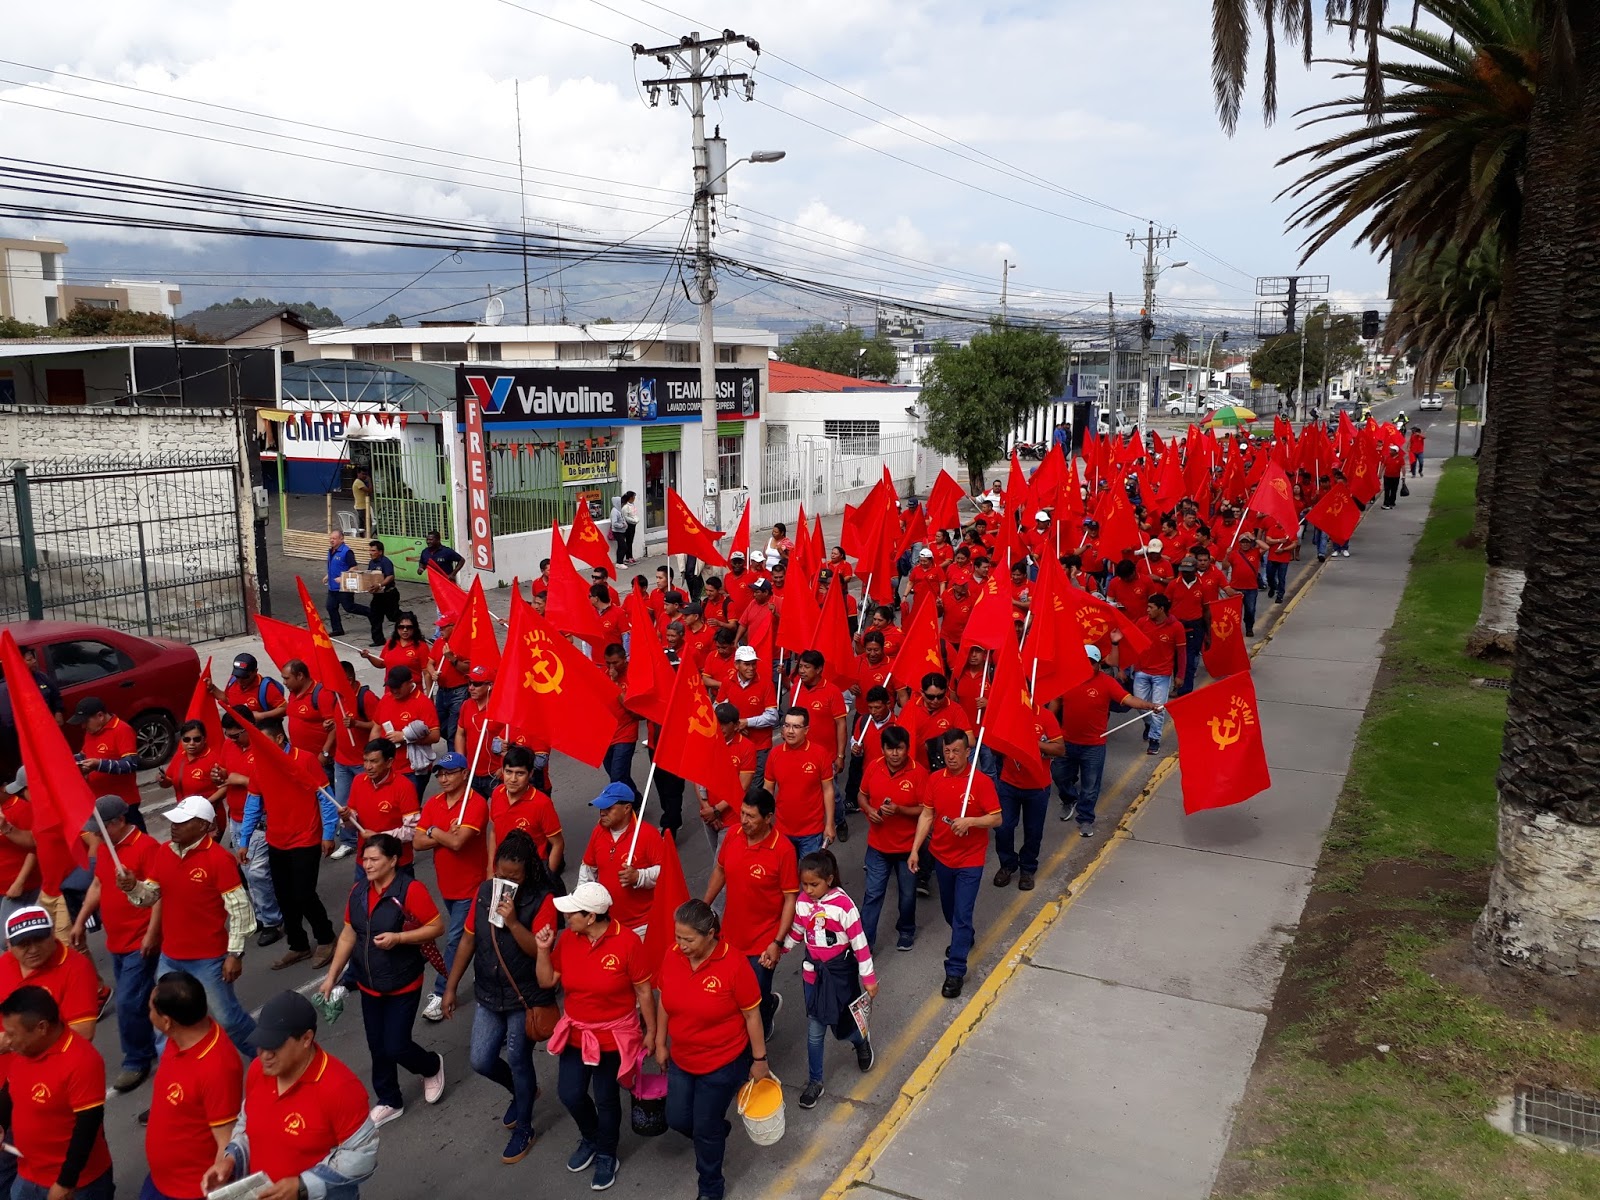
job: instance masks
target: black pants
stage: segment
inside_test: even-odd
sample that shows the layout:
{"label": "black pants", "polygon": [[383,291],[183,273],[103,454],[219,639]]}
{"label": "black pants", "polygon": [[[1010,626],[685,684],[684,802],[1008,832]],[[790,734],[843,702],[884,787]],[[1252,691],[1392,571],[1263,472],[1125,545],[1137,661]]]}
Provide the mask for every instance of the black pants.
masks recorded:
{"label": "black pants", "polygon": [[391,623],[397,623],[400,615],[400,600],[398,589],[372,593],[369,618],[371,627],[372,642],[375,644],[386,640],[384,625],[386,620]]}
{"label": "black pants", "polygon": [[335,636],[343,636],[344,632],[341,612],[346,612],[366,619],[371,620],[371,612],[369,607],[357,603],[356,597],[353,593],[342,591],[328,591],[326,602],[326,610],[329,621],[329,633]]}
{"label": "black pants", "polygon": [[269,845],[267,853],[269,872],[282,914],[286,940],[291,951],[302,952],[310,949],[303,923],[308,923],[318,946],[331,945],[335,939],[335,932],[317,889],[321,857],[321,845],[290,849],[277,849]]}
{"label": "black pants", "polygon": [[683,804],[685,792],[685,780],[657,767],[654,780],[661,811],[659,826],[663,834],[671,832],[676,840],[683,823]]}
{"label": "black pants", "polygon": [[624,531],[614,533],[617,550],[617,559],[619,563],[630,561],[634,558],[634,543],[637,526],[629,524]]}
{"label": "black pants", "polygon": [[1399,488],[1402,482],[1400,477],[1389,478],[1385,477],[1383,481],[1383,506],[1387,508],[1393,508],[1397,501]]}
{"label": "black pants", "polygon": [[562,1051],[559,1059],[558,1096],[578,1126],[581,1136],[595,1145],[599,1154],[616,1157],[620,1134],[622,1110],[618,1080],[620,1057],[616,1051],[601,1052],[598,1065],[590,1066],[583,1062],[581,1049],[570,1043]]}
{"label": "black pants", "polygon": [[362,1013],[371,1064],[371,1077],[374,1093],[379,1104],[403,1109],[404,1103],[399,1085],[398,1068],[403,1067],[412,1074],[426,1077],[436,1074],[442,1064],[441,1055],[423,1048],[415,1042],[412,1032],[423,992],[419,989],[404,993],[377,996],[361,991]]}

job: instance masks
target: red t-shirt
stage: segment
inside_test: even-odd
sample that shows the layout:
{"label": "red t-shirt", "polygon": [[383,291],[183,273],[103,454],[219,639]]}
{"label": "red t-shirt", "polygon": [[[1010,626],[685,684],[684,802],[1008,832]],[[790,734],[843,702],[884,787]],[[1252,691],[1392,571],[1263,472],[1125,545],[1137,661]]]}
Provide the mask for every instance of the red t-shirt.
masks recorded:
{"label": "red t-shirt", "polygon": [[903,710],[897,720],[910,729],[912,740],[911,750],[915,760],[924,765],[931,761],[928,757],[927,743],[954,729],[961,729],[971,733],[977,728],[967,713],[959,704],[947,698],[945,704],[936,712],[929,713],[919,698]]}
{"label": "red t-shirt", "polygon": [[[413,878],[402,891],[400,900],[402,913],[418,926],[426,925],[439,915],[439,910],[427,888]],[[370,995],[401,995],[421,989],[422,975],[412,983],[388,993],[380,993],[358,983],[359,990]],[[368,885],[366,899],[369,919],[383,899],[383,890]],[[350,898],[347,897],[342,918],[347,925],[350,920]],[[352,887],[351,896],[355,893]]]}
{"label": "red t-shirt", "polygon": [[1237,591],[1252,591],[1260,589],[1260,579],[1261,552],[1257,549],[1246,549],[1241,547],[1235,549],[1228,559],[1229,577],[1228,587]]}
{"label": "red t-shirt", "polygon": [[835,757],[810,739],[796,750],[781,741],[772,748],[765,765],[765,779],[770,782],[776,801],[776,825],[788,837],[805,837],[824,831],[825,814],[822,783],[832,779]]}
{"label": "red t-shirt", "polygon": [[243,886],[237,860],[208,836],[181,858],[169,842],[151,853],[146,864],[150,879],[161,887],[162,904],[162,954],[174,960],[209,959],[223,956],[227,951],[227,921],[223,895]]}
{"label": "red t-shirt", "polygon": [[[8,997],[18,988],[25,985],[42,987],[54,998],[60,1010],[63,1023],[70,1024],[94,1019],[99,1011],[98,981],[92,961],[84,954],[58,943],[55,953],[44,966],[25,977],[15,956],[9,953],[0,954],[0,1000]],[[7,1060],[16,1056],[3,1055]]]}
{"label": "red t-shirt", "polygon": [[[962,816],[979,817],[999,811],[999,802],[993,783],[985,773],[971,771],[970,767],[958,773],[942,770],[931,776],[923,800],[923,807],[932,809],[935,817],[928,845],[938,862],[952,869],[984,866],[990,840],[987,829],[973,829],[963,836],[957,836],[948,822]],[[967,793],[969,775],[971,786],[963,815],[963,795]]]}
{"label": "red t-shirt", "polygon": [[[738,711],[741,718],[747,721],[760,716],[777,703],[771,680],[764,677],[758,666],[757,677],[747,685],[735,676],[728,678],[715,700],[732,704]],[[747,736],[757,751],[769,748],[773,745],[774,728],[769,726],[764,728],[751,728]]]}
{"label": "red t-shirt", "polygon": [[1186,643],[1186,630],[1179,620],[1168,617],[1157,623],[1147,616],[1136,621],[1136,626],[1151,642],[1144,652],[1131,654],[1130,668],[1153,676],[1170,675],[1180,672],[1183,668]]}
{"label": "red t-shirt", "polygon": [[290,746],[319,756],[327,742],[328,732],[323,726],[323,721],[335,719],[337,714],[332,690],[312,684],[299,694],[288,696],[285,718],[285,729]]}
{"label": "red t-shirt", "polygon": [[742,832],[729,833],[717,856],[725,874],[727,892],[722,934],[724,941],[742,955],[760,955],[772,941],[781,941],[787,932],[780,920],[787,895],[798,895],[799,885],[796,853],[792,843],[775,828],[753,846]]}
{"label": "red t-shirt", "polygon": [[[391,770],[377,786],[365,773],[356,776],[352,782],[348,799],[348,806],[361,829],[372,833],[389,831],[401,826],[405,816],[419,811],[414,785],[395,770]],[[411,842],[403,845],[401,865],[410,865],[415,859]],[[397,764],[401,756],[396,755]]]}
{"label": "red t-shirt", "polygon": [[[640,938],[622,921],[615,916],[615,905],[603,935],[595,941],[584,935],[562,931],[551,951],[552,966],[559,977],[564,996],[564,1012],[574,1020],[587,1023],[605,1023],[620,1020],[636,1010],[637,998],[633,986],[651,979]],[[601,1030],[596,1034],[601,1051],[617,1049],[614,1035]]]}
{"label": "red t-shirt", "polygon": [[494,828],[497,843],[512,829],[521,829],[531,836],[541,857],[548,858],[551,837],[562,832],[562,827],[550,796],[531,786],[513,803],[502,783],[494,788],[489,801],[489,816]]}
{"label": "red t-shirt", "polygon": [[748,571],[736,574],[730,570],[722,576],[722,580],[727,602],[727,620],[740,621],[750,600],[751,586],[757,577]]}
{"label": "red t-shirt", "polygon": [[620,872],[626,864],[635,826],[640,830],[631,865],[642,870],[662,862],[662,838],[655,827],[647,824],[640,826],[636,818],[631,818],[618,837],[613,838],[610,831],[597,823],[586,847],[582,862],[596,870],[598,881],[607,888],[614,900],[609,915],[631,928],[644,924],[648,917],[654,888],[627,888],[620,883]]}
{"label": "red t-shirt", "polygon": [[385,674],[394,667],[403,666],[412,670],[415,681],[421,686],[424,666],[431,661],[431,648],[428,643],[419,638],[408,642],[395,638],[380,651],[378,656],[382,663]]}
{"label": "red t-shirt", "polygon": [[[102,849],[95,856],[95,875],[101,885],[99,912],[105,931],[107,952],[114,954],[130,953],[139,949],[148,930],[152,914],[152,909],[135,906],[117,885],[115,867],[111,854]],[[116,853],[122,864],[138,878],[149,878],[149,857],[160,850],[162,844],[131,826],[129,831],[116,847]]]}
{"label": "red t-shirt", "polygon": [[[315,788],[297,781],[291,786],[275,786],[268,791],[261,779],[252,777],[251,790],[261,795],[265,822],[265,834],[268,846],[282,850],[296,849],[319,845],[322,839],[322,815]],[[301,774],[313,776],[322,772],[319,761],[314,753],[291,746],[288,755]]]}
{"label": "red t-shirt", "polygon": [[284,702],[284,689],[276,680],[259,676],[247,686],[231,678],[224,689],[225,704],[231,709],[241,704],[256,714],[279,707]]}
{"label": "red t-shirt", "polygon": [[1205,603],[1212,598],[1205,583],[1198,576],[1190,583],[1179,577],[1167,586],[1166,593],[1171,601],[1170,616],[1181,623],[1203,619]]}
{"label": "red t-shirt", "polygon": [[610,745],[634,745],[638,739],[640,721],[639,717],[626,707],[626,686],[619,686],[616,699],[608,702],[608,712],[614,726]]}
{"label": "red t-shirt", "polygon": [[796,689],[795,704],[808,712],[810,717],[808,741],[822,749],[832,758],[836,758],[839,750],[836,720],[846,716],[847,711],[842,691],[834,684],[822,681],[811,687],[801,685]]}
{"label": "red t-shirt", "polygon": [[[13,1105],[12,1126],[6,1131],[9,1140],[24,1152],[16,1162],[17,1172],[22,1179],[46,1189],[54,1185],[66,1158],[78,1112],[105,1106],[106,1078],[104,1060],[91,1043],[66,1029],[58,1041],[35,1059],[15,1053],[9,1068],[9,1085]],[[79,1181],[86,1185],[110,1171],[112,1164],[103,1130],[97,1132]]]}
{"label": "red t-shirt", "polygon": [[466,899],[475,896],[479,885],[487,876],[486,852],[483,843],[483,834],[489,819],[488,803],[470,788],[465,791],[465,815],[457,820],[462,811],[462,797],[451,798],[441,791],[424,803],[418,825],[421,829],[434,828],[445,831],[462,828],[476,831],[459,851],[440,844],[433,849],[433,861],[440,894],[447,901]]}
{"label": "red t-shirt", "polygon": [[[1023,760],[1008,756],[1003,757],[1001,780],[1011,786],[1026,789],[1048,788],[1051,784],[1049,761],[1042,754],[1031,760]],[[1034,721],[1038,739],[1051,740],[1062,736],[1061,730],[1053,714],[1047,709],[1036,706],[1034,712]]]}
{"label": "red t-shirt", "polygon": [[590,646],[590,656],[595,665],[605,668],[605,649],[606,645],[623,643],[623,636],[628,630],[626,611],[618,605],[613,603],[597,615],[600,626],[605,632],[605,636]]}
{"label": "red t-shirt", "polygon": [[705,1074],[727,1065],[740,1055],[750,1042],[744,1014],[761,1004],[760,986],[746,958],[722,941],[696,971],[686,955],[674,944],[663,957],[658,985],[661,1005],[667,1016],[671,1059],[680,1069],[691,1074]]}
{"label": "red t-shirt", "polygon": [[[742,775],[747,772],[751,773],[753,779],[757,757],[755,747],[748,737],[735,733],[731,741],[723,741],[735,770]],[[722,817],[723,826],[731,831],[739,825],[739,804],[734,803],[729,805]]]}
{"label": "red t-shirt", "polygon": [[504,749],[509,742],[506,727],[500,723],[491,723],[486,737],[484,733],[487,704],[482,705],[468,697],[459,711],[458,728],[463,734],[464,754],[469,759],[469,767],[473,766],[473,756],[477,756],[474,776],[494,776],[502,769]]}
{"label": "red t-shirt", "polygon": [[366,1120],[370,1108],[366,1088],[350,1068],[318,1046],[309,1067],[293,1085],[280,1094],[277,1079],[264,1076],[259,1058],[251,1062],[245,1072],[244,1113],[250,1140],[252,1170],[262,1172],[275,1182],[295,1177],[319,1164],[335,1147],[351,1136]]}
{"label": "red t-shirt", "polygon": [[181,748],[164,767],[164,773],[171,782],[177,797],[184,798],[191,796],[210,797],[219,790],[219,785],[213,781],[211,773],[213,767],[222,766],[226,769],[224,754],[210,748],[192,761]]}
{"label": "red t-shirt", "polygon": [[1155,590],[1160,590],[1160,586],[1147,575],[1137,574],[1133,580],[1111,579],[1106,588],[1106,597],[1108,601],[1120,607],[1126,612],[1136,614],[1144,612],[1147,598]]}
{"label": "red t-shirt", "polygon": [[876,686],[885,686],[893,666],[892,657],[886,647],[885,656],[876,664],[869,662],[864,653],[857,657],[855,672],[859,699],[857,703],[863,703],[869,690]]}
{"label": "red t-shirt", "polygon": [[365,745],[375,735],[371,732],[357,728],[344,728],[344,722],[347,717],[355,721],[370,720],[377,701],[377,695],[363,685],[357,689],[355,705],[350,705],[339,699],[335,692],[332,702],[334,706],[335,718],[339,725],[334,742],[334,758],[336,763],[348,766],[360,767],[363,763]]}
{"label": "red t-shirt", "polygon": [[[113,717],[98,735],[85,735],[81,752],[85,759],[118,759],[137,753],[137,742],[133,729],[119,718]],[[85,777],[94,796],[115,795],[136,810],[140,804],[140,794],[136,773],[115,774],[94,770]]]}
{"label": "red t-shirt", "polygon": [[[229,741],[221,751],[221,762],[228,775],[239,775],[251,780],[254,770],[254,752],[244,751]],[[236,824],[242,821],[245,803],[251,786],[247,783],[239,785],[228,784],[225,799],[228,819]]]}
{"label": "red t-shirt", "polygon": [[889,814],[880,822],[868,822],[868,846],[883,854],[906,854],[912,849],[918,818],[916,810],[921,803],[928,781],[928,772],[909,755],[904,766],[897,772],[890,771],[882,756],[865,768],[861,787],[860,802],[878,812],[886,801],[914,809],[910,814]]}
{"label": "red t-shirt", "polygon": [[1097,746],[1105,743],[1111,703],[1125,704],[1132,698],[1112,677],[1102,672],[1097,672],[1095,676],[1063,694],[1060,726],[1065,742],[1080,746]]}
{"label": "red t-shirt", "polygon": [[[440,723],[436,708],[419,687],[402,701],[387,692],[369,710],[374,721],[373,738],[386,737],[389,733],[403,731],[412,721],[420,720],[430,729],[439,729]],[[404,746],[399,746],[395,756],[395,770],[401,774],[411,774],[409,757]]]}
{"label": "red t-shirt", "polygon": [[433,644],[429,657],[434,666],[439,688],[458,688],[467,685],[467,678],[455,664],[455,657],[450,651],[447,638],[441,636]]}
{"label": "red t-shirt", "polygon": [[[0,882],[4,885],[0,890],[7,888],[15,881],[30,851],[16,844],[6,837],[0,835]],[[31,805],[19,796],[11,796],[0,793],[0,818],[19,831],[31,831],[33,824]],[[23,881],[24,891],[39,884],[39,873],[36,864]]]}
{"label": "red t-shirt", "polygon": [[157,1189],[170,1197],[197,1197],[200,1180],[216,1159],[217,1149],[213,1129],[233,1126],[242,1107],[244,1071],[243,1062],[218,1024],[211,1020],[208,1034],[186,1051],[179,1048],[175,1039],[167,1040],[153,1080],[145,1147],[150,1175]]}
{"label": "red t-shirt", "polygon": [[940,622],[940,636],[952,649],[958,646],[974,605],[974,598],[970,595],[959,599],[947,591],[942,598],[943,615]]}

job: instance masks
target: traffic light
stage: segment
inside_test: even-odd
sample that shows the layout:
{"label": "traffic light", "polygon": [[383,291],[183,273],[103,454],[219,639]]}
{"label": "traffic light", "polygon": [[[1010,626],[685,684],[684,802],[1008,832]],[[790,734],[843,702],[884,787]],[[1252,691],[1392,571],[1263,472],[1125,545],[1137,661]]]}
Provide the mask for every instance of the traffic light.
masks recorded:
{"label": "traffic light", "polygon": [[1380,313],[1376,310],[1365,310],[1362,315],[1361,336],[1367,340],[1376,339],[1380,334]]}
{"label": "traffic light", "polygon": [[1142,339],[1148,340],[1153,337],[1155,328],[1155,323],[1150,317],[1146,316],[1141,319],[1140,327]]}

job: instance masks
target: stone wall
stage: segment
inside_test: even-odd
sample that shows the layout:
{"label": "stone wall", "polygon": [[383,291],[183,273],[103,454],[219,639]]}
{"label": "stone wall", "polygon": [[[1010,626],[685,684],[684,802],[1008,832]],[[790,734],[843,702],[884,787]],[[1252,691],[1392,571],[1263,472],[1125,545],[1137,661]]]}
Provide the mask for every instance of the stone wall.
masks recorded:
{"label": "stone wall", "polygon": [[32,461],[61,457],[138,454],[184,451],[238,454],[237,427],[232,413],[223,409],[179,409],[96,406],[17,406],[4,409],[0,417],[0,459]]}

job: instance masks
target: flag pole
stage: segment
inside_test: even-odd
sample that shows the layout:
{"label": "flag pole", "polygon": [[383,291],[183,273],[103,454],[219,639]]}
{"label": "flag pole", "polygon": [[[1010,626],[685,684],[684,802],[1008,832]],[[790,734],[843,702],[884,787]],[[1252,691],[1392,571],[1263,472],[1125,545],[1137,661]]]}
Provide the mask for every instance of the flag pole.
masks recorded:
{"label": "flag pole", "polygon": [[980,726],[963,795],[962,803],[959,817],[964,818],[969,804],[971,788],[974,781],[980,754],[983,744],[985,729]]}
{"label": "flag pole", "polygon": [[[855,633],[859,638],[867,617],[867,608],[871,602],[870,591],[873,575],[869,574],[866,579],[861,604],[858,610],[857,624]],[[847,597],[847,586],[841,583],[841,593]]]}
{"label": "flag pole", "polygon": [[648,798],[653,782],[657,767],[656,761],[652,758],[645,786],[641,794],[641,800],[628,853],[625,860],[626,865],[631,866],[640,830],[643,823],[643,816],[647,806]]}
{"label": "flag pole", "polygon": [[472,782],[476,776],[476,770],[487,735],[490,723],[486,718],[482,723],[480,734],[469,769],[468,782],[467,788],[463,795],[461,809],[457,816],[457,822],[464,820],[467,803],[472,790]]}
{"label": "flag pole", "polygon": [[334,696],[336,706],[341,716],[341,726],[353,749],[359,747],[352,728],[342,723],[348,719],[349,715],[343,704],[341,696],[335,691]]}
{"label": "flag pole", "polygon": [[109,834],[103,817],[100,812],[97,804],[94,810],[96,824],[98,825],[101,837],[111,856],[115,872],[120,872],[123,868],[112,839]]}
{"label": "flag pole", "polygon": [[[1108,737],[1112,733],[1142,721],[1150,714],[1142,713],[1140,715],[1110,728],[1106,732]],[[1154,711],[1164,711],[1161,709],[1151,710]]]}

